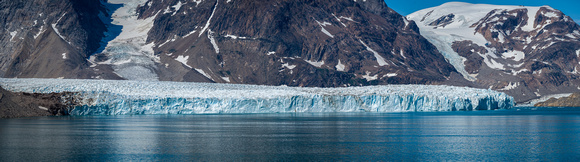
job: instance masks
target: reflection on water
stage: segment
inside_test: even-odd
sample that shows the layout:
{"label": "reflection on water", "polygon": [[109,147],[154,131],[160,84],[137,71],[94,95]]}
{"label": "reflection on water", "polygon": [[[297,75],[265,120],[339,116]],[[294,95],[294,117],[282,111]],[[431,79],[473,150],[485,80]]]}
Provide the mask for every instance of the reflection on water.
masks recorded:
{"label": "reflection on water", "polygon": [[580,111],[484,111],[478,112],[410,113],[370,114],[363,113],[347,114],[267,114],[221,115],[115,116],[27,118],[23,119],[0,119],[0,160],[5,161],[34,161],[89,160],[93,161],[160,160],[246,161],[313,160],[355,160],[359,161],[392,160],[403,160],[438,161],[442,160],[509,161],[533,160],[550,161],[580,161]]}

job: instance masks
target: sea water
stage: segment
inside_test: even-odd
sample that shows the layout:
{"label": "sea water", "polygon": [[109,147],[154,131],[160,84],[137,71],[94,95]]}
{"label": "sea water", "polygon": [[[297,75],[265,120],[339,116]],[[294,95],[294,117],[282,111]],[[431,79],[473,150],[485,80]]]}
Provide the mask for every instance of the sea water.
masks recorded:
{"label": "sea water", "polygon": [[128,161],[298,161],[332,161],[336,160],[353,161],[403,160],[410,161],[580,161],[580,108],[547,108],[536,110],[519,108],[511,110],[460,112],[365,113],[302,113],[254,114],[176,115],[97,116],[51,117],[8,119],[0,119],[0,161]]}

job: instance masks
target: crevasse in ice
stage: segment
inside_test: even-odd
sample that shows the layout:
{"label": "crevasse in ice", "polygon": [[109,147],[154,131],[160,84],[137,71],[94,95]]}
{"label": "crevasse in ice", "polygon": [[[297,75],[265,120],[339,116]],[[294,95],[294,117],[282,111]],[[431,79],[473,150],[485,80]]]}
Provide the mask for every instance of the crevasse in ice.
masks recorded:
{"label": "crevasse in ice", "polygon": [[448,111],[509,109],[514,106],[513,98],[505,94],[491,90],[437,85],[391,85],[341,88],[310,88],[229,84],[199,83],[139,81],[82,80],[41,79],[0,79],[0,86],[11,91],[37,93],[64,92],[78,92],[75,97],[80,104],[71,111],[71,115],[115,115],[138,114],[196,114],[219,113],[274,113],[297,112],[404,112],[427,111]]}

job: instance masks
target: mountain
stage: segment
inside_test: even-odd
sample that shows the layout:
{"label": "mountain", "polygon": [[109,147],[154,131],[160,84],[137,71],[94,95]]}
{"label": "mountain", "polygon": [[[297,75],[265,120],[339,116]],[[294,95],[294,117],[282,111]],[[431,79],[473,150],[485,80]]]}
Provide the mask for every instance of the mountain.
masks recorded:
{"label": "mountain", "polygon": [[[118,37],[111,41],[102,53],[91,57],[97,66],[110,65],[115,73],[126,79],[233,83],[274,85],[336,87],[340,86],[403,83],[414,83],[431,84],[445,82],[455,71],[431,44],[419,34],[417,26],[391,9],[381,0],[352,1],[348,0],[321,0],[317,1],[303,0],[292,1],[278,0],[239,0],[191,1],[175,0],[155,1],[134,0],[122,2],[125,5],[112,14],[113,23],[123,25],[123,30]],[[108,1],[113,4],[121,2]]]}
{"label": "mountain", "polygon": [[297,0],[293,1],[279,0],[162,0],[98,0],[86,1],[64,0],[58,2],[46,0],[26,1],[0,1],[0,21],[5,27],[0,32],[0,76],[8,78],[56,78],[111,79],[200,82],[321,87],[332,87],[387,84],[443,84],[475,87],[503,91],[515,97],[516,101],[521,102],[552,94],[577,92],[580,88],[577,69],[580,52],[580,27],[569,17],[550,7],[503,6],[461,3],[455,2],[419,11],[405,17],[392,10],[381,0],[352,1],[348,0]]}
{"label": "mountain", "polygon": [[439,6],[418,11],[407,16],[408,20],[413,20],[418,25],[421,34],[437,47],[437,48],[464,78],[471,81],[476,87],[492,89],[505,92],[515,97],[519,103],[545,95],[577,92],[580,88],[580,84],[578,68],[580,61],[580,26],[560,11],[547,6],[536,7],[518,6],[506,6],[450,2]]}
{"label": "mountain", "polygon": [[439,53],[436,48],[419,34],[417,26],[391,9],[381,0],[352,1],[348,0],[295,1],[275,0],[198,0],[194,1],[174,0],[157,1],[137,0],[82,1],[68,0],[58,1],[34,0],[30,1],[0,1],[0,20],[5,26],[5,30],[0,31],[0,42],[3,48],[0,54],[0,73],[2,77],[37,78],[80,78],[178,81],[329,87],[402,83],[440,84],[458,75],[454,69]]}
{"label": "mountain", "polygon": [[29,1],[0,1],[0,23],[4,27],[0,32],[0,72],[0,76],[5,77],[68,78],[90,78],[95,72],[87,68],[91,65],[85,59],[98,50],[107,27],[105,22],[100,19],[105,17],[107,12],[102,1],[77,1],[73,0],[65,1],[33,0]]}

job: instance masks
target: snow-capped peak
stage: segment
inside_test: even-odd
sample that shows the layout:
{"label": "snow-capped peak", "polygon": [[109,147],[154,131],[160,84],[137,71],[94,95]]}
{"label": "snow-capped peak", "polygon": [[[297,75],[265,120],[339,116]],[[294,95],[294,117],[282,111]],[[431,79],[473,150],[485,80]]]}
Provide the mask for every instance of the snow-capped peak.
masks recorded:
{"label": "snow-capped peak", "polygon": [[[464,41],[471,41],[477,46],[485,48],[484,52],[478,52],[487,66],[493,69],[502,70],[511,70],[505,67],[516,67],[525,55],[522,51],[534,40],[536,35],[542,32],[545,27],[557,21],[573,21],[568,17],[563,14],[563,13],[548,6],[535,7],[523,6],[515,6],[480,4],[475,4],[460,2],[450,2],[438,6],[421,10],[408,15],[406,19],[414,20],[420,29],[421,34],[437,47],[438,49],[459,72],[468,80],[476,80],[473,76],[478,74],[475,72],[469,72],[465,70],[465,62],[467,58],[457,53],[455,44]],[[524,42],[521,49],[503,49],[502,43],[516,42]],[[521,54],[516,57],[503,57],[514,53]]]}
{"label": "snow-capped peak", "polygon": [[[528,19],[526,26],[522,26],[522,28],[529,29],[534,27],[534,21],[538,12],[541,8],[545,8],[549,10],[555,10],[548,6],[535,7],[525,6],[494,5],[484,4],[475,4],[460,2],[449,2],[436,7],[429,8],[418,11],[411,14],[406,17],[411,20],[415,20],[421,26],[435,26],[434,22],[438,20],[442,20],[441,18],[448,16],[453,15],[453,22],[443,27],[446,28],[458,28],[473,27],[472,25],[478,22],[490,14],[493,10],[502,11],[511,11],[515,10],[522,9],[526,10],[527,16],[532,19]],[[553,13],[548,13],[548,15],[554,16],[555,12],[551,12]]]}

